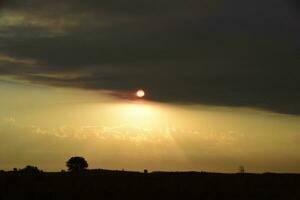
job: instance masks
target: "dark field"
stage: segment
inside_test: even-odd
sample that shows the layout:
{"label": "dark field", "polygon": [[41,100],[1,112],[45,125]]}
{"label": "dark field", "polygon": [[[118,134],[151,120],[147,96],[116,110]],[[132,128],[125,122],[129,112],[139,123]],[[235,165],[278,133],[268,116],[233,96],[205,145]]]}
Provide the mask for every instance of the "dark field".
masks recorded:
{"label": "dark field", "polygon": [[254,200],[258,199],[271,200],[277,199],[292,200],[300,200],[300,174],[228,174],[206,173],[187,172],[183,173],[168,173],[157,172],[145,174],[144,173],[100,170],[95,170],[78,173],[70,173],[66,172],[58,173],[29,173],[7,172],[0,174],[0,200],[23,199],[37,200],[68,199],[84,199],[88,200],[97,199],[187,199],[249,199]]}

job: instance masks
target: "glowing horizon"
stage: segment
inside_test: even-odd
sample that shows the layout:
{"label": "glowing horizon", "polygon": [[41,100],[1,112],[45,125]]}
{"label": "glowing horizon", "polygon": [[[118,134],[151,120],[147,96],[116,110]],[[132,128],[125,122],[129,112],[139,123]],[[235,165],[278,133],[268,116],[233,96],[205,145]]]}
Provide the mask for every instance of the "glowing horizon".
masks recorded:
{"label": "glowing horizon", "polygon": [[20,168],[27,164],[36,165],[45,170],[53,171],[63,169],[65,161],[69,156],[80,155],[86,157],[91,168],[100,168],[138,170],[146,168],[150,170],[174,170],[187,171],[191,170],[202,171],[235,172],[239,165],[244,165],[247,171],[254,172],[272,171],[277,172],[299,172],[298,160],[300,156],[296,153],[300,150],[298,145],[300,125],[298,117],[284,115],[247,108],[239,108],[217,107],[201,105],[182,105],[158,103],[142,100],[121,100],[117,98],[113,98],[101,93],[70,89],[64,89],[27,85],[8,84],[0,86],[0,91],[3,96],[0,100],[1,109],[0,114],[0,146],[2,150],[0,155],[1,167],[5,169]]}

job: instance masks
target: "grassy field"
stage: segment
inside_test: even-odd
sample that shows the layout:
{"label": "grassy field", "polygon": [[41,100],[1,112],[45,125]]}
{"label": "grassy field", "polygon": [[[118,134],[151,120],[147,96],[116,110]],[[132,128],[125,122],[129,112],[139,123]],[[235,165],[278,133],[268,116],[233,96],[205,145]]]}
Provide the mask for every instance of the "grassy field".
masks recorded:
{"label": "grassy field", "polygon": [[37,200],[72,199],[84,199],[88,200],[97,199],[171,199],[237,199],[242,200],[247,199],[255,200],[259,199],[270,200],[278,199],[291,200],[300,200],[300,174],[275,174],[271,173],[261,174],[229,174],[194,172],[159,172],[145,173],[103,170],[91,170],[86,172],[74,173],[65,172],[55,173],[34,173],[4,172],[0,174],[0,200],[23,199]]}

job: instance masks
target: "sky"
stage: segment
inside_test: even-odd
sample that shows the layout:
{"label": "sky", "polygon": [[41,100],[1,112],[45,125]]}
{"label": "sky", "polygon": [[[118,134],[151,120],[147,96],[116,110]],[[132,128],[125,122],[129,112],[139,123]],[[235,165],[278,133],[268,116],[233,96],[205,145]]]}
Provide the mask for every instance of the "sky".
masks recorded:
{"label": "sky", "polygon": [[[300,138],[300,24],[299,3],[295,0],[193,0],[180,1],[176,0],[104,0],[100,1],[92,0],[1,0],[0,8],[0,169],[20,168],[28,164],[36,165],[42,169],[53,171],[65,168],[65,160],[74,155],[83,155],[88,161],[91,168],[101,168],[139,170],[159,170],[236,172],[241,164],[250,172],[300,172],[299,142]],[[142,87],[146,93],[145,99],[137,99],[134,92]]]}

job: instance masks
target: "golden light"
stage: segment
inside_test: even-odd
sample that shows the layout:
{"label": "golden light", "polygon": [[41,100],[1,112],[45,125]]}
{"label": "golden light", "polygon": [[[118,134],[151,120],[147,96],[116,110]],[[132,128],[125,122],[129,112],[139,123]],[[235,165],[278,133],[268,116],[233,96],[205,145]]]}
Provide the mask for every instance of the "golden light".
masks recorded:
{"label": "golden light", "polygon": [[169,120],[168,114],[169,114],[165,108],[159,104],[152,103],[148,103],[144,102],[145,103],[119,103],[110,108],[109,111],[111,118],[119,124],[126,124],[132,126],[141,127],[139,128],[157,129],[162,128],[168,124],[168,118]]}
{"label": "golden light", "polygon": [[137,91],[136,94],[137,97],[142,98],[145,96],[145,91],[141,89]]}

